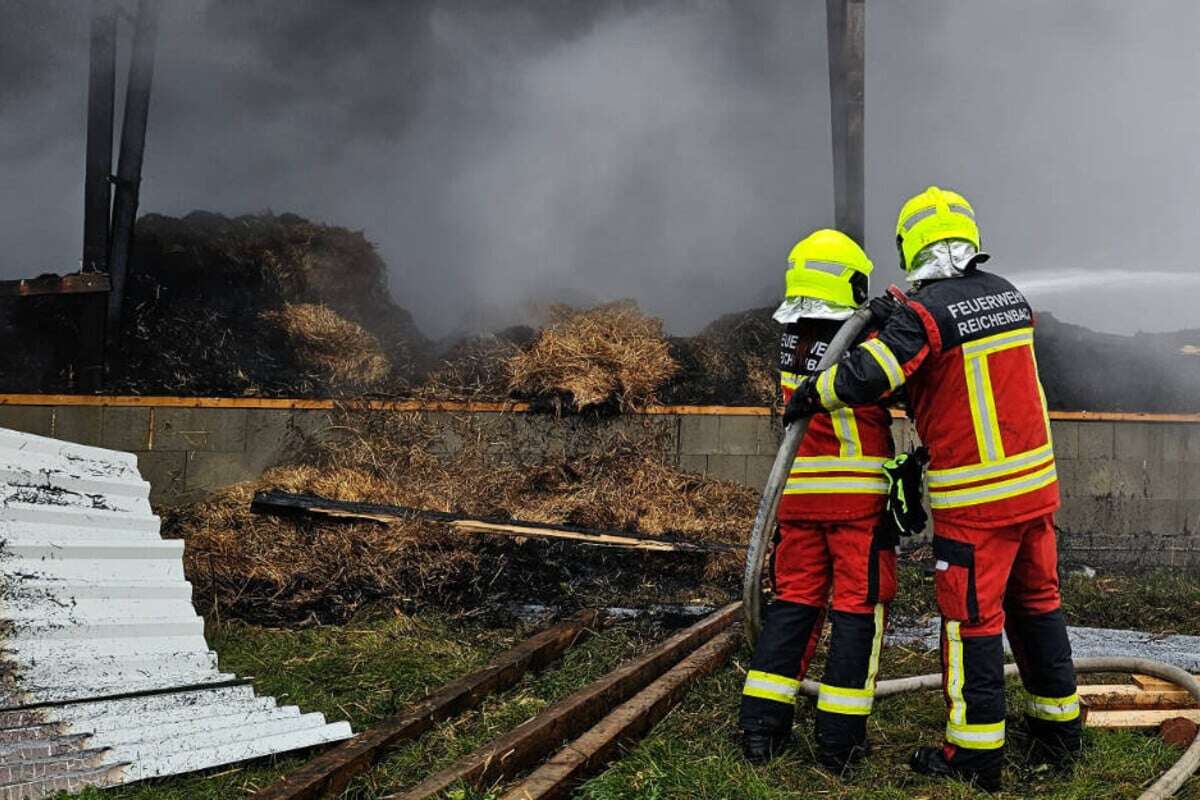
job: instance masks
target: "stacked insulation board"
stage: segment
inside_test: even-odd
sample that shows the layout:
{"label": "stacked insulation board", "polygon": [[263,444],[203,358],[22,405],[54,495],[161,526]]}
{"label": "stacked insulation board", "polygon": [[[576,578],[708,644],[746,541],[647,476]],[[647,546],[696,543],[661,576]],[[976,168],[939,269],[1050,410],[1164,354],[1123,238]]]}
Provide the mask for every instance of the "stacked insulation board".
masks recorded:
{"label": "stacked insulation board", "polygon": [[278,707],[273,698],[256,696],[249,682],[218,670],[216,655],[208,648],[183,570],[183,541],[163,540],[133,455],[0,429],[0,786],[0,800],[41,798],[91,785],[106,786],[201,769],[349,738],[351,731],[347,722],[328,724],[319,713],[302,714],[295,706]]}

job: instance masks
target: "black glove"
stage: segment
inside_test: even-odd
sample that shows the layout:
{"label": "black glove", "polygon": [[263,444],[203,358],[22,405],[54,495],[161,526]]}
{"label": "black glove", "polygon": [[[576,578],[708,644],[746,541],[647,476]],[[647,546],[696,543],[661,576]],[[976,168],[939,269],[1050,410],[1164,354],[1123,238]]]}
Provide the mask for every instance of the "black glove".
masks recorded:
{"label": "black glove", "polygon": [[929,461],[928,450],[922,446],[908,452],[899,454],[885,463],[883,469],[889,486],[885,510],[879,526],[879,533],[889,540],[895,540],[901,537],[914,535],[923,531],[927,521],[927,516],[921,504],[924,484],[924,469]]}
{"label": "black glove", "polygon": [[882,326],[898,308],[898,302],[890,295],[886,294],[872,299],[867,303],[873,319],[877,326]]}
{"label": "black glove", "polygon": [[808,417],[824,408],[820,403],[816,387],[815,375],[801,380],[793,392],[783,413],[782,420],[785,426],[789,425],[800,419]]}

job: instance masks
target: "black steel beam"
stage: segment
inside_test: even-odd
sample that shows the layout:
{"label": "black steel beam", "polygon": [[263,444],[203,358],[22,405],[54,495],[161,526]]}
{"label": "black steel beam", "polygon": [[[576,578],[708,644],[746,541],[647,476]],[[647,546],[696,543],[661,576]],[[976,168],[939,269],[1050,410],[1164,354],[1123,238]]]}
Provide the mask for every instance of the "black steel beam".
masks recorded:
{"label": "black steel beam", "polygon": [[835,226],[858,242],[864,245],[865,209],[864,97],[865,83],[865,0],[826,0],[835,212]]}
{"label": "black steel beam", "polygon": [[125,285],[137,211],[154,66],[159,4],[156,0],[139,0],[133,40],[129,75],[128,79],[112,218],[112,239],[109,263],[112,285],[108,306],[109,348],[121,347],[116,335],[120,329]]}
{"label": "black steel beam", "polygon": [[84,186],[84,225],[82,267],[83,272],[108,272],[115,83],[116,15],[113,0],[92,0],[85,181]]}

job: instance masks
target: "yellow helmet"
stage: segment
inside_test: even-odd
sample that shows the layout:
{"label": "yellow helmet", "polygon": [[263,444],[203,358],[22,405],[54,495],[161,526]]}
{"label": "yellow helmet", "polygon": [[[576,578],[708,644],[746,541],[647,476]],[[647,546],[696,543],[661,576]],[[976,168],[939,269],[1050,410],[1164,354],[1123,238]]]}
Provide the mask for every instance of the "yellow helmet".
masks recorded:
{"label": "yellow helmet", "polygon": [[786,293],[788,297],[809,297],[821,299],[846,307],[856,307],[866,300],[868,277],[874,266],[861,247],[845,234],[831,229],[821,229],[814,232],[793,247],[788,257],[789,267],[786,274]]}
{"label": "yellow helmet", "polygon": [[964,197],[953,191],[931,186],[923,192],[911,198],[902,206],[897,222],[896,233],[902,268],[908,272],[911,268],[916,254],[927,245],[946,239],[963,239],[980,248],[980,239],[973,209]]}

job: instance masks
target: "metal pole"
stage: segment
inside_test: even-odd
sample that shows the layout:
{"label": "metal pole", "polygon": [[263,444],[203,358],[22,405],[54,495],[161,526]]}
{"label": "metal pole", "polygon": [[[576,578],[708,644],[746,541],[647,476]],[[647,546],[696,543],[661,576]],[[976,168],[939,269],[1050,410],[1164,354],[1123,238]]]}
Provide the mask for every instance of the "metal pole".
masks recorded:
{"label": "metal pole", "polygon": [[112,285],[108,306],[109,347],[116,343],[121,324],[121,313],[128,265],[137,211],[154,65],[158,11],[157,0],[139,0],[133,40],[113,209],[111,254],[109,260]]}
{"label": "metal pole", "polygon": [[865,0],[826,0],[835,211],[835,226],[859,243],[864,245],[865,210],[864,166],[865,14]]}
{"label": "metal pole", "polygon": [[84,188],[84,227],[82,272],[108,272],[108,263],[115,85],[116,15],[113,0],[92,0],[85,181]]}

